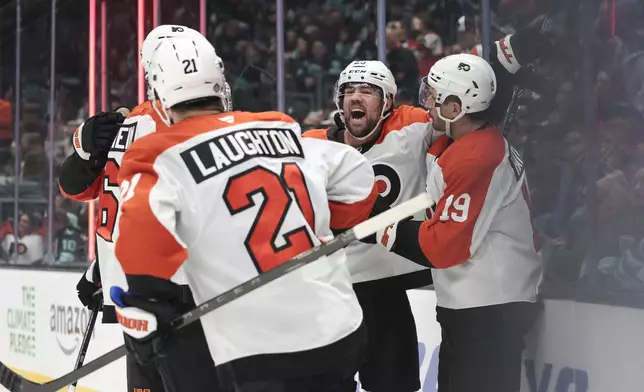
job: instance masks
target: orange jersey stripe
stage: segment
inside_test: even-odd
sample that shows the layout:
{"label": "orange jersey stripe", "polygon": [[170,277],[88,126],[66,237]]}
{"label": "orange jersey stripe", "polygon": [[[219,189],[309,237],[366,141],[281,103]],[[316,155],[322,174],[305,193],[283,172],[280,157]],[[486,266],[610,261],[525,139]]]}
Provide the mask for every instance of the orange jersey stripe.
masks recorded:
{"label": "orange jersey stripe", "polygon": [[367,198],[358,202],[349,204],[331,201],[328,203],[331,214],[330,228],[334,230],[345,230],[353,227],[369,218],[375,203],[378,196],[378,192],[375,183],[371,192]]}
{"label": "orange jersey stripe", "polygon": [[104,171],[101,172],[94,180],[87,189],[80,193],[74,195],[66,193],[59,184],[59,189],[62,195],[67,198],[73,200],[81,202],[88,202],[96,199],[102,197],[102,186],[104,175]]}

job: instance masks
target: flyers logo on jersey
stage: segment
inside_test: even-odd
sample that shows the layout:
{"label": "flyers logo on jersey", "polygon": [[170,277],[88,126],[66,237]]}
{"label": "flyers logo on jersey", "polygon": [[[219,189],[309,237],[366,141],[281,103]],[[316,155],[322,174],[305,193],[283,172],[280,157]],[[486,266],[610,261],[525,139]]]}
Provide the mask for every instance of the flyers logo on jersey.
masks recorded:
{"label": "flyers logo on jersey", "polygon": [[397,172],[390,166],[383,164],[377,164],[373,166],[375,176],[376,186],[379,195],[386,201],[389,206],[393,205],[399,198],[401,191],[401,179]]}

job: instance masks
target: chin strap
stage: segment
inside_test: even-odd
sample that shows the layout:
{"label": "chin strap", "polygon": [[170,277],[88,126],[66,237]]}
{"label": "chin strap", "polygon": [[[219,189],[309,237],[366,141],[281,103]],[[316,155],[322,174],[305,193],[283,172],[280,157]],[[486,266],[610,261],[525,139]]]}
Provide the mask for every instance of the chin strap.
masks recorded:
{"label": "chin strap", "polygon": [[158,104],[156,103],[160,102],[160,101],[155,99],[156,100],[152,100],[152,106],[155,111],[159,116],[161,119],[167,126],[171,126],[173,124],[172,120],[167,112],[167,110],[161,101],[161,105],[161,109],[158,108]]}
{"label": "chin strap", "polygon": [[462,111],[455,117],[451,119],[445,117],[441,114],[440,110],[440,106],[439,105],[437,112],[439,118],[445,122],[445,133],[448,137],[452,138],[451,128],[451,124],[459,120],[464,117],[465,114],[467,114],[464,110],[460,110]]}

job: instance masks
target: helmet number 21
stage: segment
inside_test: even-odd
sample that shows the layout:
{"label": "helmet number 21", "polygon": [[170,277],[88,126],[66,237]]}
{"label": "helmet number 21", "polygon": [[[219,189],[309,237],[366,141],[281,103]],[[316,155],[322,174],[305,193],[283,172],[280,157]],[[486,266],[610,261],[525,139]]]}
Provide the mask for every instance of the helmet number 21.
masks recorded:
{"label": "helmet number 21", "polygon": [[468,193],[464,193],[457,197],[451,195],[446,199],[445,206],[439,218],[442,221],[452,220],[461,223],[467,221],[471,201],[471,197]]}
{"label": "helmet number 21", "polygon": [[186,74],[190,74],[198,71],[196,66],[195,59],[185,59],[187,60],[183,60],[182,64],[184,65],[184,73]]}

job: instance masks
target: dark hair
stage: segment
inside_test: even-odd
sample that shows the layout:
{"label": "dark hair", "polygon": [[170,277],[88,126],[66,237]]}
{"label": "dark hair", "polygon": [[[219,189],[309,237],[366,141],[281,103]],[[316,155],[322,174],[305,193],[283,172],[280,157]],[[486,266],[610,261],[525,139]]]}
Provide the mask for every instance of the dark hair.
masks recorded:
{"label": "dark hair", "polygon": [[[489,108],[480,112],[472,113],[465,113],[469,118],[474,121],[491,121],[491,113]],[[462,106],[461,100],[457,96],[451,95],[444,99],[443,104],[454,102]]]}
{"label": "dark hair", "polygon": [[180,103],[175,105],[171,107],[172,110],[179,113],[184,112],[199,110],[215,110],[224,111],[224,105],[220,97],[206,97],[204,98],[200,98]]}

